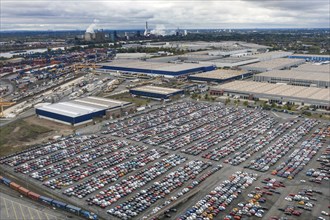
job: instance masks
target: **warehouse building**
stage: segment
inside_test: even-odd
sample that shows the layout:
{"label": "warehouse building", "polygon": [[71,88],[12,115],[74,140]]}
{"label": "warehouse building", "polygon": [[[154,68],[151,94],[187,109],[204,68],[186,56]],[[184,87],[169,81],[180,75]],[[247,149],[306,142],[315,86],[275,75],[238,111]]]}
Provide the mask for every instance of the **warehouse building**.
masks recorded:
{"label": "warehouse building", "polygon": [[234,80],[243,79],[252,75],[252,74],[246,71],[238,70],[233,70],[219,69],[217,70],[211,71],[188,76],[188,79],[194,81],[198,81],[213,82],[222,83]]}
{"label": "warehouse building", "polygon": [[296,70],[304,72],[317,72],[330,73],[330,64],[316,65],[318,64],[309,63],[304,64],[300,65],[296,68],[293,69]]}
{"label": "warehouse building", "polygon": [[264,61],[271,60],[279,58],[284,58],[289,56],[293,54],[292,52],[278,51],[270,51],[272,52],[261,53],[250,55],[249,57],[258,59],[260,61]]}
{"label": "warehouse building", "polygon": [[94,117],[102,117],[106,116],[111,117],[117,117],[126,112],[133,112],[135,109],[133,104],[129,102],[120,101],[97,97],[86,97],[84,98],[66,102],[62,102],[48,105],[36,108],[36,113],[38,117],[69,125],[76,126],[90,122],[92,122]]}
{"label": "warehouse building", "polygon": [[152,86],[141,86],[143,87],[139,87],[131,89],[130,88],[130,93],[134,95],[139,96],[151,98],[156,99],[168,99],[171,97],[184,94],[184,91],[180,89],[169,88]]}
{"label": "warehouse building", "polygon": [[236,81],[224,84],[213,87],[209,90],[211,95],[229,96],[233,97],[237,96],[242,99],[257,100],[263,100],[271,102],[282,103],[290,103],[300,105],[312,105],[318,108],[326,109],[330,110],[330,94],[328,89],[322,88],[318,88],[297,86],[280,84],[273,84],[261,82],[247,81]]}
{"label": "warehouse building", "polygon": [[297,59],[305,59],[307,61],[314,61],[319,62],[330,61],[330,55],[325,55],[309,54],[295,54],[288,56],[288,58]]}
{"label": "warehouse building", "polygon": [[306,61],[302,59],[298,59],[280,58],[276,58],[278,59],[266,60],[268,61],[263,61],[256,63],[243,66],[240,67],[241,69],[249,71],[258,72],[264,72],[274,70],[279,70],[289,68],[295,66],[297,66],[305,62]]}
{"label": "warehouse building", "polygon": [[318,72],[306,72],[294,70],[274,70],[272,71],[266,72],[254,75],[253,78],[254,81],[262,82],[275,83],[283,83],[293,85],[301,86],[322,87],[328,88],[330,85],[330,73]]}
{"label": "warehouse building", "polygon": [[244,65],[255,63],[260,61],[256,58],[244,56],[242,57],[229,57],[207,61],[201,62],[201,64],[204,64],[213,65],[219,68],[231,68]]}
{"label": "warehouse building", "polygon": [[215,67],[211,65],[206,65],[187,63],[171,63],[149,62],[143,61],[121,60],[116,60],[116,61],[105,63],[99,64],[101,70],[116,71],[135,73],[154,75],[158,75],[167,76],[173,77],[186,75],[199,72],[203,72],[210,71],[215,69]]}

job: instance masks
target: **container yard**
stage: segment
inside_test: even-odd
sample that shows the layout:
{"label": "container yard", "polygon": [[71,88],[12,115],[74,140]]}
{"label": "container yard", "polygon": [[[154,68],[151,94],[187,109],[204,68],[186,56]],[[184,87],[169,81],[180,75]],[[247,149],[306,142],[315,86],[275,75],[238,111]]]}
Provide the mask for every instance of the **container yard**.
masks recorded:
{"label": "container yard", "polygon": [[[40,192],[29,192],[29,187],[22,189],[5,176],[11,175],[26,181],[31,186],[36,186],[41,191],[60,199],[50,199],[49,204],[79,216],[96,219],[198,219],[202,218],[215,219],[233,219],[248,218],[279,219],[284,216],[290,215],[300,219],[316,218],[329,212],[327,204],[314,202],[320,199],[320,195],[328,199],[330,195],[326,187],[329,181],[328,164],[330,124],[326,121],[296,117],[282,118],[266,110],[228,106],[215,102],[200,102],[184,100],[160,105],[104,123],[101,131],[88,134],[67,136],[0,159],[1,168],[6,171],[0,179],[2,183],[9,185],[27,196],[46,204],[50,198],[42,197]],[[302,181],[306,182],[303,186],[297,187]]]}

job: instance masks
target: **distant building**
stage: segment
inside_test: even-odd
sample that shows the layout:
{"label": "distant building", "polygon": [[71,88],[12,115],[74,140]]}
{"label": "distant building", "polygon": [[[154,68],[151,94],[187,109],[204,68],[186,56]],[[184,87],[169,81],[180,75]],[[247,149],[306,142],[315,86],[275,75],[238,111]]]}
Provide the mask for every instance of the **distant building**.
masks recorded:
{"label": "distant building", "polygon": [[94,117],[117,117],[121,116],[125,112],[131,112],[135,111],[135,107],[132,103],[128,102],[97,97],[88,97],[84,98],[66,102],[62,102],[54,104],[44,106],[36,108],[36,113],[38,117],[61,123],[69,125],[76,126],[87,123],[92,122]]}
{"label": "distant building", "polygon": [[237,96],[241,99],[260,100],[278,103],[290,103],[300,105],[312,105],[317,108],[326,109],[330,110],[330,96],[329,89],[323,88],[316,88],[299,86],[279,84],[274,84],[265,82],[243,81],[235,81],[223,84],[210,88],[210,94],[213,95],[227,96],[232,97]]}
{"label": "distant building", "polygon": [[131,89],[130,88],[130,93],[134,95],[151,98],[158,99],[168,99],[176,95],[180,95],[184,94],[184,91],[180,89],[169,88],[152,86],[141,86],[143,87],[139,87]]}
{"label": "distant building", "polygon": [[252,75],[253,74],[246,71],[238,70],[232,70],[218,69],[220,70],[216,70],[202,73],[191,75],[188,76],[188,79],[194,81],[200,81],[211,82],[222,83],[234,80],[242,79],[248,77]]}

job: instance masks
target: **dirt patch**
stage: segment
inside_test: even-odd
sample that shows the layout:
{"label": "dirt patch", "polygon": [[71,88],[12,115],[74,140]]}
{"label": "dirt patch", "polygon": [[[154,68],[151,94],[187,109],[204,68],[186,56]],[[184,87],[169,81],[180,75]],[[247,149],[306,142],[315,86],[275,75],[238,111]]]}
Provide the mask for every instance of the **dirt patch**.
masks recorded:
{"label": "dirt patch", "polygon": [[44,119],[40,119],[34,116],[28,118],[19,120],[4,126],[0,130],[0,156],[4,156],[19,151],[25,150],[34,145],[44,143],[48,141],[51,138],[55,136],[68,135],[74,133],[70,126],[63,125],[55,122],[49,121]]}

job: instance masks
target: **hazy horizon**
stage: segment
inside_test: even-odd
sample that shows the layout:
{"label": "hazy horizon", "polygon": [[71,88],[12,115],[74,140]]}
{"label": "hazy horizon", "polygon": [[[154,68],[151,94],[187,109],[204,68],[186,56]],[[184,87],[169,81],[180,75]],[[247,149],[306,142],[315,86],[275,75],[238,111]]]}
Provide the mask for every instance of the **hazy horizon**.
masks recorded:
{"label": "hazy horizon", "polygon": [[233,1],[221,0],[217,1],[183,0],[174,0],[168,1],[162,0],[154,1],[148,0],[142,1],[126,0],[122,1],[104,0],[70,0],[66,1],[56,0],[36,0],[32,1],[22,0],[1,0],[1,31],[7,31],[34,30],[32,31],[49,30],[86,30],[93,22],[95,28],[114,30],[143,30],[146,20],[150,25],[150,30],[160,26],[164,29],[280,29],[323,28],[329,28],[330,17],[329,12],[330,4],[328,0],[318,0],[314,1],[300,0],[268,0],[264,1],[250,0],[237,0]]}

